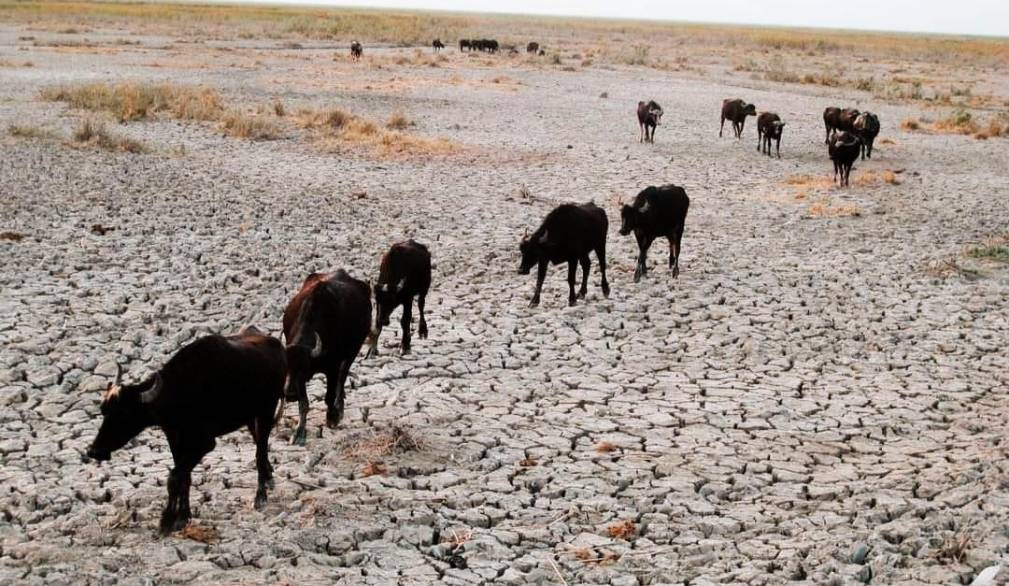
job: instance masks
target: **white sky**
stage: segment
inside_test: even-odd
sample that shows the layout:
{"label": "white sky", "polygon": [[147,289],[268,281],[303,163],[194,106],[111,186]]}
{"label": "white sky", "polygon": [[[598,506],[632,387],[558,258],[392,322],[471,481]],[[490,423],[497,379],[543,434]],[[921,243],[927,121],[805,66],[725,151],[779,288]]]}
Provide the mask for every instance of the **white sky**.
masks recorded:
{"label": "white sky", "polygon": [[798,26],[1005,36],[1009,37],[1009,0],[683,0],[354,0],[269,0],[268,3],[382,7],[483,12],[503,12],[517,14],[543,14],[771,25]]}

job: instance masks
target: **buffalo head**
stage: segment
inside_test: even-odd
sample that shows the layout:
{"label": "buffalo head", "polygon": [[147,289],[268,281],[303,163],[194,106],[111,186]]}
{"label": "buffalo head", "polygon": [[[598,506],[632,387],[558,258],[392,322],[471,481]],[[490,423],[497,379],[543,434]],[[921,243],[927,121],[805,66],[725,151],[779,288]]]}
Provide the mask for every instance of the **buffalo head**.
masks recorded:
{"label": "buffalo head", "polygon": [[113,452],[123,447],[154,421],[148,407],[161,395],[163,384],[160,374],[156,374],[140,384],[132,385],[121,385],[121,369],[117,374],[115,382],[110,385],[105,393],[100,407],[103,419],[97,435],[87,451],[87,456],[98,461],[106,461],[110,459]]}

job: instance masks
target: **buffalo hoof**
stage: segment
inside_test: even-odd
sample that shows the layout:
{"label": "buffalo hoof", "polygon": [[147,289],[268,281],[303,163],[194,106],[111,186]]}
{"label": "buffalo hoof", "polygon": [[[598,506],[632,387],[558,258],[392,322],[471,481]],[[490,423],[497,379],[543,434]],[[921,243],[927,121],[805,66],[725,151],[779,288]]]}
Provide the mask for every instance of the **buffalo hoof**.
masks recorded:
{"label": "buffalo hoof", "polygon": [[604,281],[602,284],[602,288],[603,294],[605,298],[608,298],[610,294],[610,288],[607,282]]}
{"label": "buffalo hoof", "polygon": [[569,297],[569,307],[573,307],[576,306],[576,299],[575,297],[571,297],[570,299]]}
{"label": "buffalo hoof", "polygon": [[671,272],[672,276],[674,279],[678,278],[679,272],[679,271],[678,267],[673,267]]}
{"label": "buffalo hoof", "polygon": [[534,308],[538,306],[540,301],[539,298],[534,298],[530,301],[529,306],[530,308]]}
{"label": "buffalo hoof", "polygon": [[267,494],[265,488],[260,488],[257,492],[254,503],[255,510],[260,510],[266,506],[267,502]]}
{"label": "buffalo hoof", "polygon": [[306,430],[303,428],[298,428],[293,436],[291,441],[292,445],[305,446],[306,444]]}
{"label": "buffalo hoof", "polygon": [[367,352],[365,358],[368,359],[372,358],[378,355],[378,351],[377,346],[372,346],[370,347],[369,347]]}
{"label": "buffalo hoof", "polygon": [[428,330],[426,324],[426,322],[422,320],[419,324],[418,335],[421,339],[427,339],[428,335]]}
{"label": "buffalo hoof", "polygon": [[577,297],[579,299],[583,299],[586,297],[587,293],[587,291],[586,290],[582,290],[578,292]]}
{"label": "buffalo hoof", "polygon": [[640,282],[640,281],[642,277],[642,273],[640,269],[637,269],[634,274],[633,281],[636,283]]}
{"label": "buffalo hoof", "polygon": [[160,531],[161,535],[166,536],[174,532],[184,529],[188,524],[190,520],[188,516],[177,515],[173,514],[163,513],[160,523]]}
{"label": "buffalo hoof", "polygon": [[409,345],[405,345],[401,347],[401,354],[403,355],[407,355],[411,353],[411,349]]}
{"label": "buffalo hoof", "polygon": [[339,412],[334,409],[327,409],[326,423],[327,427],[332,429],[336,429],[342,419],[342,412]]}

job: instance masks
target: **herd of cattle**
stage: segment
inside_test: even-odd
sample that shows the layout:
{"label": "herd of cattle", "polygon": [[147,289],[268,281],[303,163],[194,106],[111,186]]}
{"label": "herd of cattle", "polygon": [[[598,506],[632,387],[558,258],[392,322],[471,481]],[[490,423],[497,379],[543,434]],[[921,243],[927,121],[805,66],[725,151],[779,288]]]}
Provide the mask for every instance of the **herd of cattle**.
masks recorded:
{"label": "herd of cattle", "polygon": [[[513,55],[519,53],[518,47],[514,45],[503,45],[494,39],[460,39],[459,44],[460,52],[477,51],[491,53],[496,53],[502,49]],[[360,59],[363,54],[363,45],[356,40],[351,43],[350,50],[351,56],[355,61]],[[529,42],[526,47],[527,53],[542,56],[546,55],[545,49],[541,47],[539,43],[535,42]],[[436,53],[444,49],[445,45],[440,38],[435,38],[432,43],[432,47]]]}
{"label": "herd of cattle", "polygon": [[[291,441],[305,445],[308,409],[307,383],[317,374],[326,375],[326,425],[335,429],[344,414],[345,385],[354,362],[367,341],[367,358],[377,355],[379,335],[395,309],[402,306],[400,350],[410,352],[414,299],[419,312],[418,336],[427,339],[425,300],[431,284],[431,252],[423,244],[410,240],[393,245],[382,258],[375,287],[342,271],[309,274],[284,311],[282,325],[284,343],[250,326],[233,336],[208,335],[183,347],[157,372],[139,383],[123,384],[121,370],[104,394],[100,407],[103,418],[98,434],[87,451],[88,458],[104,462],[149,426],[163,429],[175,463],[167,482],[168,500],[159,525],[163,535],[184,527],[191,517],[189,498],[192,470],[215,446],[217,437],[247,426],[255,442],[258,479],[255,506],[260,509],[267,501],[267,490],[273,486],[273,470],[268,455],[269,435],[283,412],[286,399],[299,402],[299,422]],[[568,305],[586,296],[592,253],[598,258],[603,296],[608,297],[611,290],[606,274],[607,213],[593,202],[561,204],[550,212],[535,231],[521,238],[519,274],[528,274],[537,267],[536,283],[530,306],[537,307],[549,264],[567,263]],[[639,249],[633,279],[637,283],[647,272],[647,252],[657,238],[667,238],[669,247],[668,265],[672,279],[678,277],[681,242],[690,201],[682,186],[667,185],[643,189],[630,204],[620,205],[620,236],[634,234]],[[878,117],[868,112],[830,107],[823,113],[828,151],[841,185],[847,185],[852,164],[859,155],[871,158],[873,142],[880,130]],[[740,99],[722,101],[720,137],[726,120],[731,122],[735,138],[741,139],[747,116],[757,116],[758,150],[770,155],[771,141],[775,141],[778,158],[784,122],[773,112],[758,113],[755,106]],[[656,101],[641,101],[637,109],[641,142],[653,142],[664,111]],[[495,52],[499,44],[492,40],[462,40],[459,48]],[[355,40],[351,55],[360,59],[363,49]],[[582,268],[581,286],[575,294],[577,266]],[[531,54],[543,51],[535,42],[526,48]],[[445,46],[436,38],[435,50]]]}

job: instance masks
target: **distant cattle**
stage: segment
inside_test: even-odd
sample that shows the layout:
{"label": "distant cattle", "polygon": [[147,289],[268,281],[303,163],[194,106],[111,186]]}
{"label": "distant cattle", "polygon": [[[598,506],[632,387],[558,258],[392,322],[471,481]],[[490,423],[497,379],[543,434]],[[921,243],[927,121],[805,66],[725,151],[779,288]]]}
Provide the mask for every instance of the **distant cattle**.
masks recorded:
{"label": "distant cattle", "polygon": [[467,39],[460,39],[459,44],[460,52],[468,51],[472,49],[471,41]]}
{"label": "distant cattle", "polygon": [[433,42],[432,45],[435,52],[439,52],[441,50],[445,48],[445,46],[441,40],[436,38]]}
{"label": "distant cattle", "polygon": [[535,54],[539,52],[540,48],[539,43],[535,42],[529,42],[526,47],[527,53]]}
{"label": "distant cattle", "polygon": [[843,131],[830,136],[828,154],[834,165],[834,178],[840,186],[848,186],[852,167],[854,162],[859,157],[861,141],[854,133]]}
{"label": "distant cattle", "polygon": [[345,271],[339,270],[330,274],[313,273],[307,277],[299,291],[287,306],[282,320],[286,346],[288,373],[285,395],[288,400],[298,399],[299,405],[299,425],[293,438],[293,442],[304,446],[306,434],[306,418],[309,407],[306,386],[309,380],[317,373],[326,374],[327,392],[325,398],[327,409],[326,423],[330,427],[337,427],[344,413],[345,384],[351,368],[370,330],[371,303],[369,285],[352,277]]}
{"label": "distant cattle", "polygon": [[740,139],[745,125],[746,117],[751,116],[756,116],[756,107],[752,104],[747,103],[741,99],[727,99],[723,101],[721,112],[721,124],[719,138],[723,136],[724,123],[727,119],[731,121],[733,130],[736,138]]}
{"label": "distant cattle", "polygon": [[877,116],[869,112],[863,112],[853,122],[853,132],[860,138],[862,159],[868,158],[871,159],[874,141],[878,135],[880,130],[880,124]]}
{"label": "distant cattle", "polygon": [[361,44],[357,41],[352,41],[350,49],[352,58],[356,61],[362,57],[363,53],[363,48]]}
{"label": "distant cattle", "polygon": [[491,53],[496,53],[500,47],[499,41],[492,39],[475,39],[470,41],[470,49]]}
{"label": "distant cattle", "polygon": [[835,107],[829,107],[825,109],[823,116],[826,134],[825,140],[825,144],[829,144],[831,135],[839,131],[853,132],[854,128],[854,123],[860,114],[859,110],[847,108],[843,109]]}
{"label": "distant cattle", "polygon": [[781,121],[778,114],[769,112],[763,112],[758,116],[757,121],[758,145],[756,150],[765,152],[769,157],[771,154],[771,141],[774,140],[776,144],[776,153],[778,158],[780,158],[780,144],[783,130],[785,123]]}
{"label": "distant cattle", "polygon": [[669,265],[673,279],[678,277],[679,271],[678,263],[682,236],[684,231],[686,217],[689,206],[689,199],[682,187],[670,185],[659,187],[651,186],[641,191],[630,205],[623,205],[621,211],[622,224],[619,232],[622,236],[634,232],[639,250],[634,277],[634,281],[638,282],[647,272],[647,264],[646,257],[648,250],[655,239],[661,237],[667,238],[669,243]]}
{"label": "distant cattle", "polygon": [[639,101],[637,108],[637,115],[640,133],[639,142],[647,142],[654,143],[654,133],[657,126],[660,125],[663,112],[661,106],[654,101]]}
{"label": "distant cattle", "polygon": [[413,299],[417,297],[417,305],[420,315],[419,319],[418,334],[421,339],[427,339],[428,332],[425,315],[425,301],[431,282],[431,255],[426,246],[411,239],[405,242],[394,244],[381,260],[378,280],[374,289],[375,311],[376,318],[374,328],[370,335],[368,357],[378,354],[378,340],[382,327],[388,325],[391,313],[399,306],[403,307],[401,321],[402,333],[401,348],[404,355],[410,351],[411,326]]}
{"label": "distant cattle", "polygon": [[520,244],[521,259],[519,274],[528,274],[534,265],[538,267],[535,292],[530,304],[532,308],[540,303],[540,294],[549,264],[568,262],[569,306],[575,305],[576,299],[574,287],[577,267],[580,262],[582,269],[582,285],[577,297],[584,297],[587,292],[587,282],[591,264],[589,253],[594,251],[599,262],[602,279],[601,286],[604,296],[608,297],[610,290],[606,275],[606,256],[605,251],[608,222],[606,212],[591,202],[584,204],[562,204],[550,212],[536,231],[531,235],[523,238]]}
{"label": "distant cattle", "polygon": [[168,501],[159,521],[162,535],[183,528],[191,518],[190,501],[191,473],[205,455],[214,449],[217,437],[247,426],[256,444],[256,465],[259,474],[254,508],[260,509],[267,501],[267,487],[272,488],[273,469],[269,461],[268,440],[278,414],[278,405],[282,397],[286,367],[284,348],[279,341],[252,328],[247,328],[237,335],[228,337],[216,335],[202,337],[183,347],[155,374],[137,384],[121,385],[121,373],[107,390],[101,404],[102,422],[96,438],[87,450],[87,457],[100,461],[109,460],[113,452],[123,447],[146,428],[156,426],[164,432],[174,463],[167,480]]}

